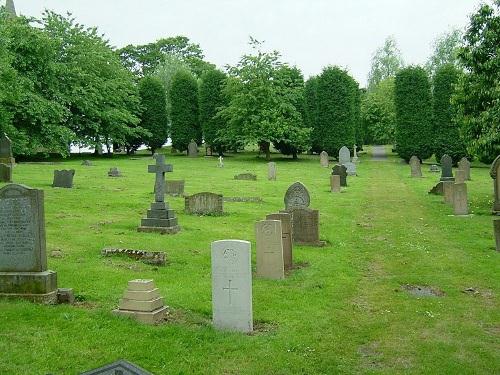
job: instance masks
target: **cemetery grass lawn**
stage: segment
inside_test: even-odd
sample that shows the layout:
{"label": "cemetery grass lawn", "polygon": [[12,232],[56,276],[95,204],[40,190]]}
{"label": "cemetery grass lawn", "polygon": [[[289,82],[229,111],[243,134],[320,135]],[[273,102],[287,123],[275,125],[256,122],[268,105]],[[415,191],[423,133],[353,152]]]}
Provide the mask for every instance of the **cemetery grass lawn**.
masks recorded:
{"label": "cemetery grass lawn", "polygon": [[[41,306],[25,302],[0,302],[0,374],[75,374],[124,358],[156,374],[359,374],[500,374],[499,254],[494,250],[491,209],[493,185],[487,168],[472,168],[472,181],[468,183],[471,217],[452,217],[452,209],[441,202],[443,198],[426,194],[440,177],[423,166],[424,178],[411,180],[409,168],[391,154],[386,162],[370,161],[370,154],[361,154],[357,177],[348,177],[349,188],[336,195],[329,192],[329,169],[320,167],[318,156],[301,156],[297,162],[274,155],[277,166],[277,181],[267,181],[267,163],[252,153],[227,156],[224,169],[217,168],[217,157],[192,159],[167,153],[167,162],[174,164],[174,172],[167,175],[168,179],[186,179],[186,194],[209,191],[233,197],[262,197],[263,203],[224,203],[227,215],[218,217],[186,216],[183,198],[168,198],[177,213],[182,232],[171,236],[135,232],[153,199],[153,175],[147,173],[147,165],[154,162],[148,155],[95,159],[92,167],[81,166],[81,160],[64,161],[61,165],[20,164],[14,168],[14,181],[45,190],[47,252],[62,250],[63,258],[48,257],[49,268],[58,272],[59,287],[73,287],[79,301],[76,305]],[[311,208],[320,209],[321,238],[329,242],[325,248],[294,247],[294,260],[298,266],[283,282],[253,278],[253,294],[255,333],[251,335],[215,331],[211,326],[210,241],[222,239],[250,239],[255,266],[254,222],[283,208],[283,196],[289,184],[300,179],[311,192]],[[148,326],[111,314],[126,287],[128,279],[152,277],[171,310],[168,324]],[[166,251],[168,266],[156,267],[123,258],[99,256],[103,247],[113,247]],[[76,168],[74,189],[51,189],[53,169]],[[406,284],[428,286],[445,294],[440,297],[414,297],[399,287]],[[257,173],[258,181],[234,181],[233,175],[245,172]],[[125,177],[113,179],[107,177],[108,169],[117,165]]]}

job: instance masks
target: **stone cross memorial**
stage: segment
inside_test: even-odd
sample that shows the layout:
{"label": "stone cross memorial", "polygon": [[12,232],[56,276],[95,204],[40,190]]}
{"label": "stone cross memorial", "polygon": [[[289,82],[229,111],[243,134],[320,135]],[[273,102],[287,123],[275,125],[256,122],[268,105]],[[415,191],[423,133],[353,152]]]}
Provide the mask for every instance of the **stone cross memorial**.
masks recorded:
{"label": "stone cross memorial", "polygon": [[213,324],[215,328],[223,330],[231,330],[243,332],[253,332],[252,289],[251,252],[251,245],[249,241],[235,240],[221,240],[212,242],[211,249],[212,285],[212,298]]}
{"label": "stone cross memorial", "polygon": [[218,166],[219,168],[223,168],[224,167],[224,163],[223,159],[224,160],[222,156],[219,156],[218,160],[219,160]]}
{"label": "stone cross memorial", "polygon": [[0,163],[7,164],[15,164],[15,159],[13,158],[12,149],[12,143],[10,139],[8,138],[6,134],[3,134],[0,138]]}
{"label": "stone cross memorial", "polygon": [[158,232],[164,234],[176,234],[180,229],[174,210],[169,208],[168,203],[164,201],[165,192],[166,190],[165,173],[174,171],[172,165],[165,164],[165,155],[159,153],[156,158],[156,165],[148,165],[148,173],[155,173],[155,186],[154,190],[155,194],[155,202],[151,204],[151,208],[147,213],[147,218],[143,218],[141,221],[141,226],[137,227],[139,232]]}
{"label": "stone cross memorial", "polygon": [[57,303],[57,273],[47,269],[44,209],[44,195],[42,190],[33,189],[23,185],[9,184],[0,189],[0,296],[24,298],[38,302]]}
{"label": "stone cross memorial", "polygon": [[72,170],[55,170],[54,173],[54,177],[52,187],[63,188],[72,188],[73,186],[73,181],[75,173],[75,170],[71,169]]}
{"label": "stone cross memorial", "polygon": [[347,169],[344,165],[336,164],[332,169],[332,175],[336,175],[340,176],[340,186],[345,187],[347,187]]}
{"label": "stone cross memorial", "polygon": [[266,220],[281,220],[283,254],[284,266],[285,270],[291,269],[293,265],[293,248],[292,225],[292,216],[288,213],[283,212],[281,213],[275,213],[266,215]]}
{"label": "stone cross memorial", "polygon": [[410,158],[409,164],[411,168],[411,177],[422,177],[421,165],[420,160],[417,156],[416,157],[415,155]]}
{"label": "stone cross memorial", "polygon": [[188,146],[188,156],[191,157],[198,157],[198,146],[194,140],[191,140],[191,141]]}
{"label": "stone cross memorial", "polygon": [[452,158],[446,154],[442,156],[440,161],[441,165],[441,176],[440,181],[454,181],[452,166]]}
{"label": "stone cross memorial", "polygon": [[322,151],[320,154],[320,165],[323,167],[328,167],[329,165],[329,156],[327,152],[326,151]]}
{"label": "stone cross memorial", "polygon": [[8,183],[12,182],[12,164],[8,164],[0,163],[0,182]]}
{"label": "stone cross memorial", "polygon": [[500,155],[496,157],[491,166],[490,173],[491,178],[493,179],[494,189],[494,201],[493,206],[492,213],[496,215],[500,215]]}
{"label": "stone cross memorial", "polygon": [[357,146],[355,143],[353,146],[353,155],[352,162],[355,163],[359,163],[359,159],[357,155]]}
{"label": "stone cross memorial", "polygon": [[277,168],[276,167],[276,163],[274,162],[269,162],[268,165],[268,180],[276,180],[276,172]]}
{"label": "stone cross memorial", "polygon": [[469,161],[466,157],[463,157],[458,163],[459,169],[464,171],[466,181],[470,181],[471,179],[470,171],[471,167],[471,163]]}
{"label": "stone cross memorial", "polygon": [[281,220],[262,220],[255,223],[256,243],[256,268],[257,276],[272,279],[284,279],[284,266],[283,251]]}
{"label": "stone cross memorial", "polygon": [[467,185],[464,183],[456,183],[453,187],[453,203],[454,215],[458,216],[463,215],[468,215],[468,208],[467,189]]}

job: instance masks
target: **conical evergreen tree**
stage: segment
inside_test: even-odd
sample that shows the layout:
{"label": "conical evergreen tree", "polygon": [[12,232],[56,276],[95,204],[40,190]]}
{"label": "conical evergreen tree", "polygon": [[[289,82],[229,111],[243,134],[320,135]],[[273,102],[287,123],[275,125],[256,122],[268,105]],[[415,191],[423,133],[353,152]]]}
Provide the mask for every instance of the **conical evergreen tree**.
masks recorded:
{"label": "conical evergreen tree", "polygon": [[12,0],[6,0],[6,4],[5,6],[7,13],[13,17],[15,17],[17,16],[15,8],[14,1]]}

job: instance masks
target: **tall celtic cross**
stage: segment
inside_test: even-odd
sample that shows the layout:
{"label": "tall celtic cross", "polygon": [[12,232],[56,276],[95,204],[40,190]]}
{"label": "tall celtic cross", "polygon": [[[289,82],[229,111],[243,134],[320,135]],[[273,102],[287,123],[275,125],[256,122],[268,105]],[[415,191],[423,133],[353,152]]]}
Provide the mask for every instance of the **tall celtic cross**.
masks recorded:
{"label": "tall celtic cross", "polygon": [[165,164],[165,155],[159,153],[156,157],[156,165],[148,165],[148,173],[156,173],[155,186],[154,190],[155,192],[155,202],[164,202],[164,196],[166,192],[165,172],[173,172],[173,166],[170,164]]}

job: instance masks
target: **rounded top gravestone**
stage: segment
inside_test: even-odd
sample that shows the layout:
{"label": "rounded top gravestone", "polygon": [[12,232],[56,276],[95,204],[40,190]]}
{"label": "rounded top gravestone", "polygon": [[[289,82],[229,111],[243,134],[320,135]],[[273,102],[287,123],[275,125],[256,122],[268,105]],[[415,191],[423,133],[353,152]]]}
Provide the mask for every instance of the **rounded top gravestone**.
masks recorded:
{"label": "rounded top gravestone", "polygon": [[287,191],[284,198],[285,207],[286,209],[307,208],[310,203],[310,196],[308,191],[306,187],[300,182],[296,182],[290,186]]}
{"label": "rounded top gravestone", "polygon": [[343,146],[339,151],[339,157],[338,159],[340,164],[344,164],[350,162],[351,162],[349,149],[345,146]]}

